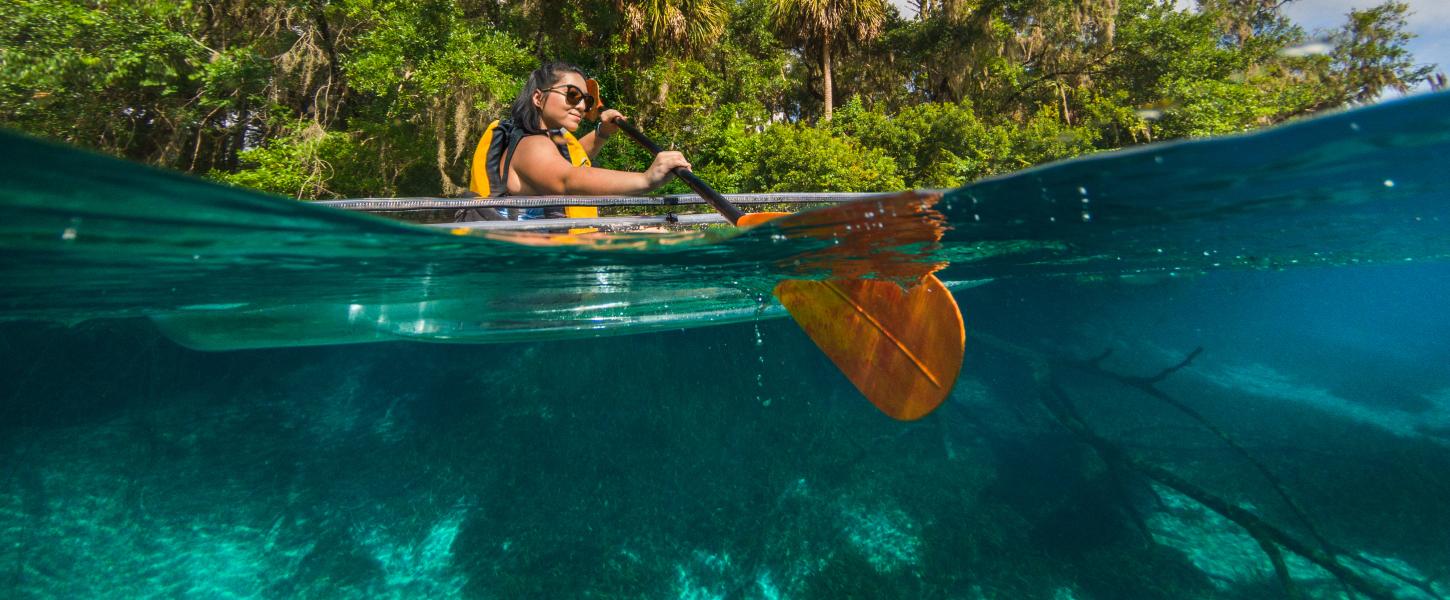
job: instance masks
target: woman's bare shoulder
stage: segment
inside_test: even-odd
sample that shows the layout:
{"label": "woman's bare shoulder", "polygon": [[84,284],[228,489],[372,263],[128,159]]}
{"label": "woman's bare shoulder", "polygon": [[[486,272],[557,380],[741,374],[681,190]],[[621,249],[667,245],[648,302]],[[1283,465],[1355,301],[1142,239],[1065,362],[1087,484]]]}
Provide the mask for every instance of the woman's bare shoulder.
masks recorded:
{"label": "woman's bare shoulder", "polygon": [[517,152],[536,152],[542,150],[547,150],[558,156],[558,151],[554,143],[550,140],[548,135],[529,135],[520,140],[517,147]]}

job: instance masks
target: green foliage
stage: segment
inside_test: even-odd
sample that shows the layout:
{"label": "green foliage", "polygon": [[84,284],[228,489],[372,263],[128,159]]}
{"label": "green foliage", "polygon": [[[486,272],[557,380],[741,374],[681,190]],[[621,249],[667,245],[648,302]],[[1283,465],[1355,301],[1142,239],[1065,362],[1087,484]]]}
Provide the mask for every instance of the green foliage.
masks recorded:
{"label": "green foliage", "polygon": [[858,99],[853,99],[842,110],[832,127],[843,134],[854,136],[867,146],[880,149],[888,156],[894,157],[908,186],[916,188],[947,188],[990,175],[1014,171],[1035,164],[1078,155],[1092,150],[1095,133],[1092,129],[1067,127],[1049,111],[1040,112],[1023,123],[989,125],[981,120],[967,103],[931,103],[910,107],[893,116],[864,108]]}
{"label": "green foliage", "polygon": [[1274,107],[1265,105],[1256,90],[1251,87],[1228,81],[1186,81],[1176,80],[1165,86],[1172,91],[1175,104],[1158,126],[1159,133],[1168,137],[1202,136],[1229,133],[1246,130],[1264,122],[1274,115]]}
{"label": "green foliage", "polygon": [[749,191],[774,192],[804,192],[808,191],[857,192],[901,189],[905,185],[894,162],[880,149],[866,147],[851,137],[834,135],[827,129],[794,124],[780,124],[768,128],[760,134],[752,137],[745,151],[741,187]]}
{"label": "green foliage", "polygon": [[[169,26],[176,10],[166,4],[83,4],[17,0],[0,5],[0,124],[86,146],[99,147],[123,156],[178,167],[186,122],[202,119],[204,107],[192,101],[205,81],[213,91],[223,86],[227,68],[220,65],[209,72],[202,70],[208,52]],[[247,62],[230,54],[224,62],[234,66]]]}
{"label": "green foliage", "polygon": [[376,195],[374,190],[388,188],[390,184],[379,169],[378,157],[367,150],[356,135],[326,131],[315,123],[299,122],[287,130],[285,134],[271,139],[263,146],[242,151],[239,157],[244,167],[232,173],[216,173],[214,177],[224,182],[278,194],[310,199],[332,197],[364,197]]}
{"label": "green foliage", "polygon": [[[341,60],[342,71],[351,88],[371,99],[357,114],[373,139],[388,141],[379,148],[390,156],[383,161],[397,166],[396,175],[420,165],[429,150],[444,195],[453,195],[466,189],[465,178],[471,151],[487,122],[480,115],[503,113],[526,75],[535,66],[533,59],[520,49],[517,39],[507,33],[478,28],[465,17],[458,3],[437,0],[423,3],[358,1],[347,5],[349,17],[367,25]],[[386,190],[423,195],[438,193],[436,185],[405,191],[390,185]]]}
{"label": "green foliage", "polygon": [[890,11],[888,3],[883,0],[772,0],[769,4],[769,18],[772,26],[781,38],[788,41],[804,56],[818,57],[821,75],[822,119],[830,121],[834,108],[834,85],[833,69],[841,53],[851,46],[869,43],[879,35]]}
{"label": "green foliage", "polygon": [[1373,100],[1386,89],[1405,91],[1415,84],[1427,79],[1434,72],[1434,65],[1416,65],[1405,45],[1415,36],[1405,31],[1408,5],[1397,0],[1390,0],[1378,6],[1363,10],[1351,10],[1348,23],[1335,36],[1335,48],[1331,55],[1337,71],[1343,74],[1335,83],[1338,96],[1340,100],[1361,102]]}
{"label": "green foliage", "polygon": [[[484,125],[503,114],[526,74],[544,57],[575,61],[602,82],[606,103],[625,112],[658,140],[685,152],[701,175],[725,191],[804,190],[890,190],[905,187],[948,187],[1042,162],[1154,140],[1242,131],[1351,102],[1365,102],[1424,81],[1435,67],[1417,64],[1407,51],[1406,6],[1396,0],[1351,14],[1324,50],[1271,3],[1205,0],[1185,11],[1174,0],[1007,0],[1003,2],[924,2],[924,14],[901,16],[881,2],[784,2],[780,0],[586,0],[477,2],[365,0],[219,2],[215,0],[13,0],[0,4],[0,124],[126,157],[302,198],[455,194],[466,186],[472,151]],[[649,155],[623,139],[606,146],[596,165],[638,171],[650,163]],[[822,40],[832,34],[832,85],[826,86]],[[836,98],[849,98],[832,121],[812,124]]]}
{"label": "green foliage", "polygon": [[756,138],[756,123],[763,121],[760,115],[752,114],[748,105],[737,105],[715,113],[710,119],[703,122],[690,148],[690,155],[698,158],[693,160],[704,163],[695,169],[698,175],[722,191],[729,193],[761,190],[752,187],[748,180],[751,172],[748,165],[759,158],[760,143]]}

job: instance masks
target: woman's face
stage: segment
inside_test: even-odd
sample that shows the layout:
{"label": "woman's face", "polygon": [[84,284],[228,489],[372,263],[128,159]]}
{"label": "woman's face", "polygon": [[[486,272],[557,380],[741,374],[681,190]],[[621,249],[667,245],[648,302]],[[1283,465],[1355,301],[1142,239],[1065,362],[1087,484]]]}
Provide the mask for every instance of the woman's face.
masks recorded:
{"label": "woman's face", "polygon": [[579,73],[565,72],[549,89],[536,91],[533,98],[534,104],[539,107],[544,127],[549,129],[560,128],[573,132],[578,128],[586,111],[585,102],[581,100],[572,105],[568,104],[566,96],[570,90],[569,86],[574,86],[581,94],[587,90],[585,80]]}

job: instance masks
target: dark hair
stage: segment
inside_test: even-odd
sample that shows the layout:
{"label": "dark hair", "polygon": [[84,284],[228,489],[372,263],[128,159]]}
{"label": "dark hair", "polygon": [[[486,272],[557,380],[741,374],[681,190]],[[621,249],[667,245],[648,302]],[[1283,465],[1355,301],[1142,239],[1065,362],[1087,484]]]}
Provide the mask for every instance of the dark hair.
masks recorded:
{"label": "dark hair", "polygon": [[512,106],[510,118],[514,126],[519,128],[530,134],[544,133],[544,129],[540,127],[541,115],[539,107],[535,106],[532,101],[533,93],[551,88],[560,81],[564,73],[576,73],[587,78],[581,68],[569,63],[557,61],[550,61],[543,64],[530,74]]}

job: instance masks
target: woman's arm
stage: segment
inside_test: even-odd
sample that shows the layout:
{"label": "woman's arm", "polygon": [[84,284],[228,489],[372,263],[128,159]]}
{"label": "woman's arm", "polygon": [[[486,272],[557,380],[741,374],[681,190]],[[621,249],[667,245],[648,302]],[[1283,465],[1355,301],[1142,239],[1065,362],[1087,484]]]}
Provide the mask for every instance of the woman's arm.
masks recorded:
{"label": "woman's arm", "polygon": [[609,136],[600,135],[597,129],[578,139],[591,161],[596,159],[599,152],[607,141]]}
{"label": "woman's arm", "polygon": [[613,123],[614,118],[622,118],[623,116],[618,110],[608,109],[601,113],[598,127],[592,132],[579,139],[580,143],[591,160],[595,159],[599,151],[608,140],[619,128]]}
{"label": "woman's arm", "polygon": [[510,179],[510,193],[522,195],[632,195],[645,193],[666,183],[673,177],[672,169],[679,167],[687,169],[691,166],[678,151],[660,153],[646,172],[638,173],[591,167],[576,167],[562,157],[554,143],[545,136],[529,136],[519,142],[510,168],[517,177]]}

